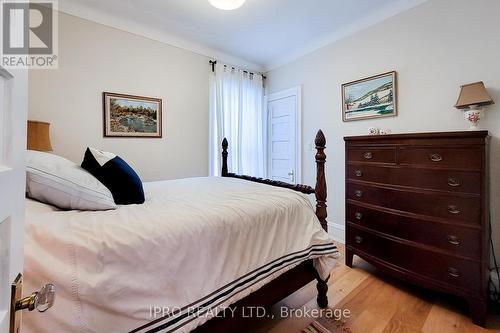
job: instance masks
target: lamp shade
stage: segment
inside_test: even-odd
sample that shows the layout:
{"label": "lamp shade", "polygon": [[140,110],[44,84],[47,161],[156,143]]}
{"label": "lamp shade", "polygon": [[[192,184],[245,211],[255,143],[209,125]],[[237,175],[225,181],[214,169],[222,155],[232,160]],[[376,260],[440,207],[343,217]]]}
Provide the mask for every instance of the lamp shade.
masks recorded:
{"label": "lamp shade", "polygon": [[35,121],[28,120],[27,137],[27,147],[29,150],[46,151],[52,151],[52,148],[50,140],[50,136],[49,131],[50,123],[45,122]]}
{"label": "lamp shade", "polygon": [[494,104],[494,102],[487,92],[483,82],[482,81],[461,86],[461,91],[455,106],[456,108],[461,109],[467,108],[473,105],[478,106],[483,106],[487,105]]}

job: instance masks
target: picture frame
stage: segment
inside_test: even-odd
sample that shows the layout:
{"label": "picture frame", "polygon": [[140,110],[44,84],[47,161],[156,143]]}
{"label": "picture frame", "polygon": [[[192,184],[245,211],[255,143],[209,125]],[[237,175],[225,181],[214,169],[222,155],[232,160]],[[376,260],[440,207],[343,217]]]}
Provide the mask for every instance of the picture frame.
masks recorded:
{"label": "picture frame", "polygon": [[158,98],[139,96],[108,92],[103,92],[102,96],[103,104],[103,137],[126,138],[162,138],[162,99]]}
{"label": "picture frame", "polygon": [[342,118],[344,122],[359,120],[398,116],[397,105],[397,71],[391,71],[358,80],[342,84]]}

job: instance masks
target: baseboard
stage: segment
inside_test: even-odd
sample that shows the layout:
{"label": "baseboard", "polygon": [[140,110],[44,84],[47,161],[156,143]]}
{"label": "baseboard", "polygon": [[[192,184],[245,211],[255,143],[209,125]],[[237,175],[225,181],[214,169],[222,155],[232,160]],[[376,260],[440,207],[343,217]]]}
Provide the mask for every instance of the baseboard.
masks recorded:
{"label": "baseboard", "polygon": [[333,240],[343,244],[345,244],[345,226],[328,221],[328,231],[329,235],[333,238]]}

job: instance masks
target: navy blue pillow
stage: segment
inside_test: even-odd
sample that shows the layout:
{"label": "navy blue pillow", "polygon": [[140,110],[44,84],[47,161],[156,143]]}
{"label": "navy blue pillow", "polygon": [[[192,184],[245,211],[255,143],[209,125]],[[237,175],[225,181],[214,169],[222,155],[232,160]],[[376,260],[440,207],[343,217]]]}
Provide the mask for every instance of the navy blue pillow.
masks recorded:
{"label": "navy blue pillow", "polygon": [[124,205],[131,204],[142,204],[145,200],[142,182],[136,172],[122,159],[114,154],[97,150],[92,148],[87,148],[81,166],[95,177],[111,191],[116,204]]}

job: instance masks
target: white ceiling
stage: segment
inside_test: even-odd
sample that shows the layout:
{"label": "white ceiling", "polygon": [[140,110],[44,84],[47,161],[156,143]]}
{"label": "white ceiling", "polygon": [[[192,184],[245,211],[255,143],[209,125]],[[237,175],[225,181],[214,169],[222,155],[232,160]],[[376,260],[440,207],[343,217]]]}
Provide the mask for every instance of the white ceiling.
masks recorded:
{"label": "white ceiling", "polygon": [[283,64],[325,45],[383,20],[415,6],[427,0],[249,0],[239,9],[232,11],[222,11],[211,6],[207,0],[59,0],[60,10],[78,16],[158,40],[237,65],[250,67],[250,69],[265,71]]}

